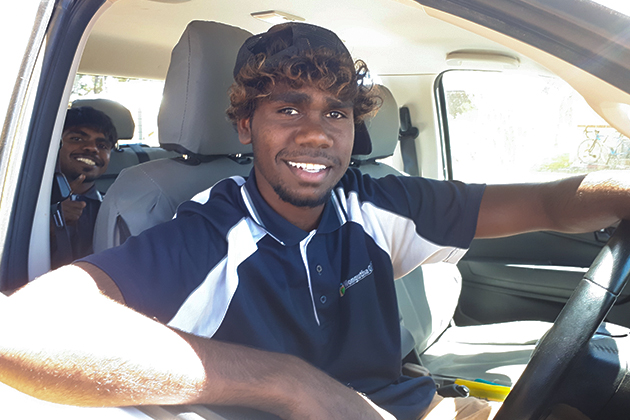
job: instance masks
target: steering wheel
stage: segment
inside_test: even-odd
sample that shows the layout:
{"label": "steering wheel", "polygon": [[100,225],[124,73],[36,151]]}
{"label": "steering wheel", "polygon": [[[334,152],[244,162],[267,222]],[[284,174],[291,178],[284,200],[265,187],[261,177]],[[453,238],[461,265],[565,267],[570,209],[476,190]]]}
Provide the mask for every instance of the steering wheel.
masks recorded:
{"label": "steering wheel", "polygon": [[552,327],[538,344],[527,366],[495,417],[495,420],[538,420],[548,404],[553,391],[559,384],[574,358],[587,344],[612,307],[627,281],[630,274],[630,221],[623,220],[611,238],[602,249],[558,316]]}

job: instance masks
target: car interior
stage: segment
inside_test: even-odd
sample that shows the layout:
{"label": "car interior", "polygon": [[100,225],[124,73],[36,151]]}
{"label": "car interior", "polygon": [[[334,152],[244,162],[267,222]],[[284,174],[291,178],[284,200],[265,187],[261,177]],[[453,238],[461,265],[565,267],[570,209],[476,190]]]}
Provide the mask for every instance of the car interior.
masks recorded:
{"label": "car interior", "polygon": [[[8,293],[51,268],[48,235],[52,191],[59,134],[68,107],[91,106],[108,114],[114,120],[120,139],[105,175],[96,184],[104,197],[94,232],[95,252],[122,244],[127,238],[174,217],[178,205],[229,176],[248,176],[253,164],[251,147],[242,145],[225,112],[237,49],[251,34],[266,31],[274,22],[305,21],[335,30],[356,59],[363,59],[371,70],[371,79],[383,103],[378,113],[365,122],[373,145],[371,154],[353,156],[351,165],[374,177],[419,175],[430,178],[492,183],[544,181],[591,171],[630,169],[630,76],[622,59],[630,57],[629,16],[593,2],[519,1],[512,6],[484,1],[381,0],[334,2],[183,0],[112,0],[100,1],[55,2],[42,12],[56,18],[47,30],[47,46],[36,54],[42,77],[29,88],[22,125],[24,162],[15,170],[17,175],[36,167],[29,180],[16,183],[14,195],[30,186],[32,192],[7,209],[7,241],[13,247],[2,254],[0,289]],[[459,265],[430,261],[395,282],[401,321],[404,374],[419,375],[426,367],[447,396],[459,395],[464,384],[471,395],[503,402],[512,388],[501,418],[538,418],[555,403],[572,404],[593,419],[625,419],[630,408],[630,377],[628,370],[630,319],[630,291],[623,291],[623,277],[602,281],[615,297],[594,295],[582,278],[606,271],[591,263],[607,264],[600,251],[625,259],[624,228],[613,228],[576,235],[547,232],[530,233],[510,238],[476,240]],[[187,406],[67,410],[67,417],[182,419],[265,419],[266,413],[213,407]],[[38,401],[0,386],[0,409],[28,405],[36,413],[66,413],[65,408]],[[158,82],[160,101],[142,104],[142,95],[119,93],[149,81]],[[107,77],[124,87],[119,91],[97,88]],[[520,116],[519,125],[510,125],[502,112]],[[541,154],[547,159],[535,164],[530,161]]]}

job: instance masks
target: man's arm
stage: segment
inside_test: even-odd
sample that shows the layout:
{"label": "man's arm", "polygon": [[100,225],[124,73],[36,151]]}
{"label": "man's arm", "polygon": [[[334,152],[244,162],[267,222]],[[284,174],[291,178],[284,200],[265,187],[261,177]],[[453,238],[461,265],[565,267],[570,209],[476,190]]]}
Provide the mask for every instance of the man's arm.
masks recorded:
{"label": "man's arm", "polygon": [[612,225],[622,219],[630,218],[630,176],[629,171],[617,171],[613,172],[598,172],[553,182],[538,184],[488,185],[482,199],[476,234],[476,238],[502,237],[520,233],[542,230],[551,230],[569,233],[576,233],[594,231]]}
{"label": "man's arm", "polygon": [[373,419],[394,418],[385,413],[380,414],[362,397],[296,357],[256,350],[199,337],[171,329],[124,306],[104,295],[99,288],[115,299],[123,299],[113,280],[95,267],[83,262],[80,266],[67,266],[43,276],[8,298],[0,300],[0,319],[6,320],[0,325],[0,381],[38,398],[59,403],[87,406],[119,406],[149,404],[227,404],[249,406],[274,413],[286,419],[342,419],[360,418]]}

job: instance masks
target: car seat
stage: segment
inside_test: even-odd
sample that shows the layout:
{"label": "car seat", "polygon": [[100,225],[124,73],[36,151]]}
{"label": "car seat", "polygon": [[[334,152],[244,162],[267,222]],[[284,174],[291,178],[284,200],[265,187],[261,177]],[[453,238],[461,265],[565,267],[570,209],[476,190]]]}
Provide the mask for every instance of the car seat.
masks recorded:
{"label": "car seat", "polygon": [[98,252],[123,243],[129,236],[136,235],[148,228],[171,219],[175,213],[178,205],[226,177],[234,175],[248,176],[252,166],[251,146],[240,144],[236,131],[224,114],[229,105],[228,90],[232,82],[232,67],[239,47],[251,34],[245,30],[216,22],[192,21],[187,27],[172,52],[171,59],[165,82],[163,99],[158,116],[159,142],[164,149],[181,153],[183,157],[150,161],[123,170],[109,190],[103,201],[96,223],[94,238],[94,251]]}
{"label": "car seat", "polygon": [[[104,174],[95,181],[95,185],[100,193],[105,194],[122,170],[146,161],[169,157],[176,157],[178,153],[155,147],[151,147],[140,144],[127,144],[123,145],[117,144],[112,151],[108,167]],[[118,135],[118,140],[128,140],[132,139],[134,135],[135,125],[131,112],[125,107],[116,101],[102,98],[97,98],[93,99],[78,99],[72,102],[71,106],[72,108],[88,106],[103,112],[112,119]]]}
{"label": "car seat", "polygon": [[[505,385],[512,385],[521,374],[538,340],[550,328],[551,323],[539,321],[516,321],[489,325],[457,326],[452,322],[461,290],[461,275],[456,265],[442,262],[420,266],[407,275],[395,281],[403,334],[403,356],[408,350],[415,349],[422,365],[435,375],[468,379],[482,379]],[[393,95],[385,86],[378,86],[378,93],[384,102],[375,117],[365,122],[372,141],[372,153],[367,156],[353,156],[352,164],[365,173],[377,178],[391,174],[402,175],[398,170],[376,160],[392,156],[398,143],[399,125],[399,110]]]}

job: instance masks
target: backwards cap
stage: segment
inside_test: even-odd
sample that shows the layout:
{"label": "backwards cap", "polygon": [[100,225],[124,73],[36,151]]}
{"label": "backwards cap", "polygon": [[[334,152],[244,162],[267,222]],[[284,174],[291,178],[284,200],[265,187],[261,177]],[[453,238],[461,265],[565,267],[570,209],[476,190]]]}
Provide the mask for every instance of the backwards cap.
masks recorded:
{"label": "backwards cap", "polygon": [[[343,43],[333,31],[314,25],[300,22],[291,22],[274,26],[266,32],[248,38],[241,47],[238,53],[233,73],[235,79],[243,67],[250,59],[258,54],[272,51],[271,55],[267,56],[264,63],[265,67],[276,67],[284,58],[298,56],[310,51],[323,47],[341,55],[345,55],[352,61],[351,55]],[[355,136],[352,154],[368,155],[372,149],[370,137],[364,123],[360,122],[355,128]],[[272,47],[280,38],[288,47],[275,51]]]}

